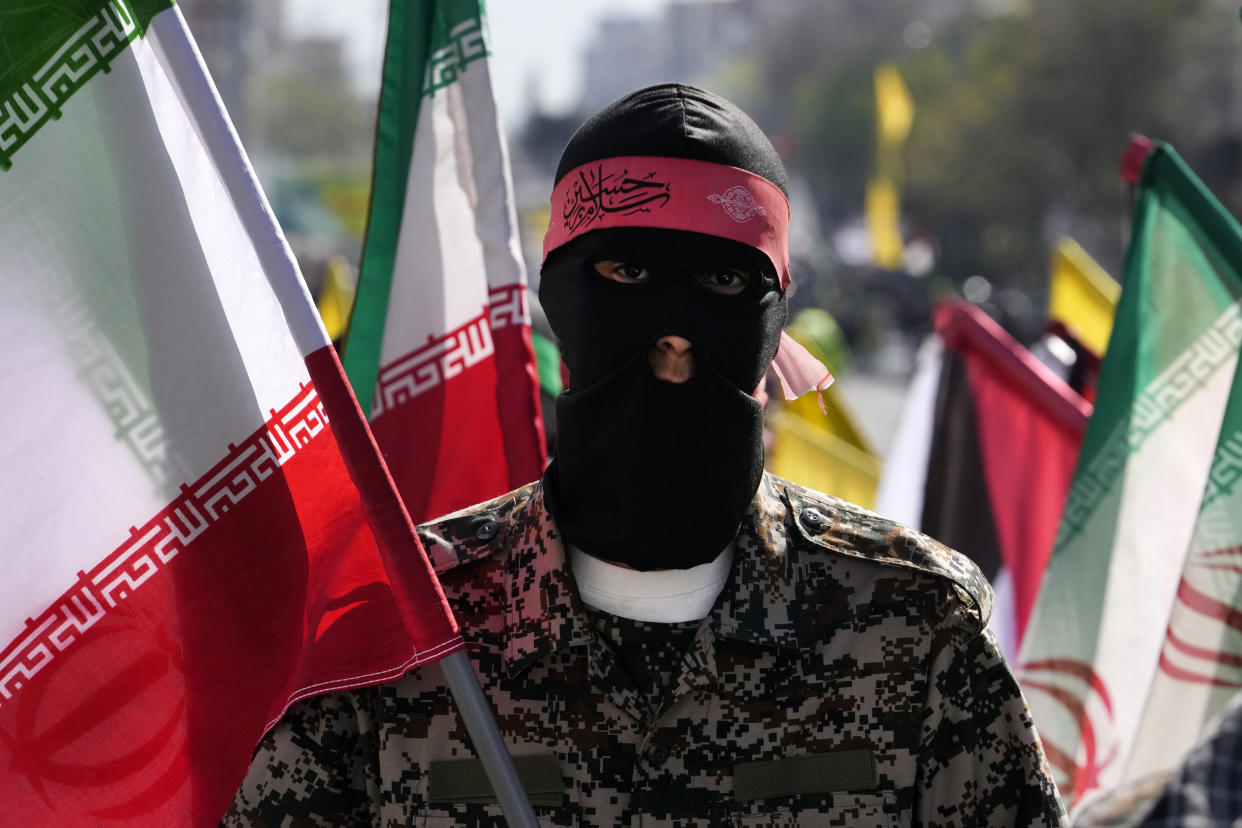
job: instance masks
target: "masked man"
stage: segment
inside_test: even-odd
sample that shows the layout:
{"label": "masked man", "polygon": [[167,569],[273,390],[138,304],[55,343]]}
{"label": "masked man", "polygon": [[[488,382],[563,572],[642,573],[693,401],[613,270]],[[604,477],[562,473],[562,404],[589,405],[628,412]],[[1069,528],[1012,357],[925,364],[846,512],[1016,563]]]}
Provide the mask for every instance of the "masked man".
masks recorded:
{"label": "masked man", "polygon": [[[780,335],[786,319],[788,205],[784,165],[756,125],[732,103],[694,87],[672,84],[643,89],[615,102],[587,121],[569,141],[556,176],[539,294],[570,371],[570,387],[557,401],[558,450],[541,481],[420,529],[537,814],[549,825],[755,825],[964,826],[1059,825],[1064,816],[1020,691],[986,627],[993,595],[973,563],[926,537],[859,508],[763,473],[762,409],[754,393],[771,365],[790,384],[815,373]],[[294,707],[263,743],[225,825],[282,825],[286,816],[318,818],[292,824],[499,825],[500,814],[447,691],[434,670],[417,670],[390,685],[310,699]]]}

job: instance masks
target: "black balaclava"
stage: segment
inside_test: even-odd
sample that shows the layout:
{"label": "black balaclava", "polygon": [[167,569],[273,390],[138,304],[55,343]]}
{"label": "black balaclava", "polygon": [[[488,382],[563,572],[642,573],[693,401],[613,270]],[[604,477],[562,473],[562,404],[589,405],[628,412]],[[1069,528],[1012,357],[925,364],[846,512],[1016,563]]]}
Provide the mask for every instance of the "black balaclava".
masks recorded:
{"label": "black balaclava", "polygon": [[[642,570],[686,568],[710,561],[732,540],[761,480],[763,461],[761,404],[752,396],[777,350],[787,308],[774,263],[756,247],[718,236],[653,226],[592,230],[549,252],[541,272],[540,298],[570,373],[570,387],[557,399],[558,445],[544,478],[547,503],[559,529],[571,544],[593,555]],[[640,90],[612,103],[582,125],[563,153],[556,180],[587,162],[623,156],[682,158],[731,166],[753,173],[787,191],[783,165],[766,137],[740,109],[719,96],[679,83]],[[657,379],[646,361],[647,348],[663,335],[681,336],[693,343],[696,371],[691,380],[677,385]],[[698,277],[720,264],[749,271],[753,278],[744,292],[728,297],[707,290]],[[602,258],[646,267],[652,278],[640,284],[618,284],[597,273],[592,265]]]}

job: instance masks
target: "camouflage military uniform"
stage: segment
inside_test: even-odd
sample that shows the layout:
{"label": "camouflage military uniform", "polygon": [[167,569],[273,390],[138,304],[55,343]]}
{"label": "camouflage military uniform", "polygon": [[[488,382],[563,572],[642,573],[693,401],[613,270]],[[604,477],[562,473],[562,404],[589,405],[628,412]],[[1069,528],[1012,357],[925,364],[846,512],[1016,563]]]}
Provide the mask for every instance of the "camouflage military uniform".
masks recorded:
{"label": "camouflage military uniform", "polygon": [[[732,574],[709,617],[688,633],[689,645],[664,693],[645,693],[619,658],[605,619],[592,621],[577,597],[564,548],[535,485],[423,527],[422,534],[541,821],[546,825],[935,826],[1060,825],[1064,815],[1023,699],[985,626],[992,593],[973,563],[927,538],[841,501],[766,475],[738,534]],[[438,670],[432,666],[388,685],[312,699],[295,706],[264,742],[224,825],[503,825]]]}

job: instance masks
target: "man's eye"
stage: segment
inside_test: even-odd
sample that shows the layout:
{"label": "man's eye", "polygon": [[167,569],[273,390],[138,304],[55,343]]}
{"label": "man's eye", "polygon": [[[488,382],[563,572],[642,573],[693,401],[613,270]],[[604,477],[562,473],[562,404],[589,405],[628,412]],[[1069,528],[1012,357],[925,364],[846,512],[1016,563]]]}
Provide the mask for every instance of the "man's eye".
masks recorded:
{"label": "man's eye", "polygon": [[730,296],[739,294],[745,291],[752,281],[750,274],[741,269],[725,267],[713,269],[702,274],[698,278],[699,284],[708,290],[718,294]]}
{"label": "man's eye", "polygon": [[624,284],[634,284],[648,281],[651,277],[650,271],[645,267],[629,263],[606,260],[601,260],[594,264],[595,271],[607,279]]}

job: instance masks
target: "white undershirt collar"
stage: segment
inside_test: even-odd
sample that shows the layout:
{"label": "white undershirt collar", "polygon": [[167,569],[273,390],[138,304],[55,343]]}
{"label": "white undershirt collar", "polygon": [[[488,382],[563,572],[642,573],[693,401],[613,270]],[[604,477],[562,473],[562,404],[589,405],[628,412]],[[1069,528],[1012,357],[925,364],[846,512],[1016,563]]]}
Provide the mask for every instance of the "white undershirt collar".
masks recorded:
{"label": "white undershirt collar", "polygon": [[709,614],[727,579],[732,566],[734,546],[731,542],[713,561],[687,569],[640,571],[619,566],[594,557],[573,547],[569,548],[571,566],[582,602],[589,607],[632,620],[665,623],[675,623],[700,620]]}

